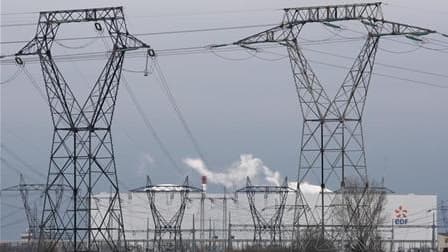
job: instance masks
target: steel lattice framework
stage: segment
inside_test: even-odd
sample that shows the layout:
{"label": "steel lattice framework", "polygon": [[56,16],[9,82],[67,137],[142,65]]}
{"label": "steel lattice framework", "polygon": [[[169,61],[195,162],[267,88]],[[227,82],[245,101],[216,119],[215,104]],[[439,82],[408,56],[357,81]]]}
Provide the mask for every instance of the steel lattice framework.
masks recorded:
{"label": "steel lattice framework", "polygon": [[[288,187],[287,177],[284,180],[281,186],[277,186],[257,185],[253,185],[249,177],[246,177],[246,186],[237,190],[236,193],[246,193],[254,226],[254,242],[261,242],[265,238],[264,234],[269,234],[271,245],[281,244],[282,239],[282,222],[287,196],[289,192],[294,191]],[[279,203],[275,207],[273,215],[267,220],[256,206],[255,197],[257,193],[272,194],[277,194],[279,198]]]}
{"label": "steel lattice framework", "polygon": [[[262,43],[277,43],[286,47],[288,52],[295,85],[303,118],[302,137],[300,149],[300,160],[298,176],[298,185],[313,175],[317,177],[321,185],[320,220],[321,234],[323,239],[325,232],[326,207],[329,199],[325,196],[326,188],[330,186],[334,188],[344,187],[346,177],[355,177],[368,184],[362,123],[362,119],[376,54],[380,37],[397,35],[416,36],[425,35],[436,32],[431,30],[384,20],[381,9],[381,3],[375,3],[293,8],[285,9],[283,19],[280,25],[242,39],[232,44],[252,49],[251,45]],[[363,46],[333,99],[329,97],[302,51],[298,37],[305,24],[310,23],[322,23],[327,24],[338,21],[351,21],[352,19],[361,22],[367,31],[367,38]],[[298,186],[296,203],[297,207],[294,219],[294,226],[298,227],[304,222],[299,219],[312,213],[305,205],[304,198]]]}
{"label": "steel lattice framework", "polygon": [[[149,201],[149,204],[155,228],[154,229],[153,251],[161,252],[170,250],[171,251],[183,251],[182,242],[182,232],[181,228],[189,193],[203,193],[202,189],[195,187],[189,185],[189,180],[187,175],[182,185],[166,184],[153,185],[149,176],[147,178],[147,186],[131,190],[131,192],[141,192],[146,193]],[[156,194],[160,193],[178,193],[180,196],[180,203],[174,215],[168,218],[163,215],[157,207]],[[164,241],[164,238],[168,238],[169,242]]]}
{"label": "steel lattice framework", "polygon": [[[65,248],[70,251],[98,251],[104,246],[113,251],[118,251],[120,247],[126,247],[119,191],[111,132],[112,121],[116,102],[124,57],[126,51],[150,47],[128,33],[122,7],[68,10],[40,12],[36,35],[15,55],[18,57],[24,55],[38,55],[39,57],[54,129],[53,138],[40,232],[40,249],[51,250],[59,242],[63,242]],[[105,26],[113,45],[110,56],[88,97],[82,105],[76,98],[55,62],[51,50],[61,24],[95,21],[96,29],[102,29],[101,23]],[[99,187],[112,189],[112,196],[106,211],[99,221],[92,218],[99,210],[93,206],[92,197]],[[71,190],[70,199],[57,206],[57,196],[51,193],[57,181],[62,180]],[[18,62],[23,61],[17,57]]]}
{"label": "steel lattice framework", "polygon": [[[19,192],[22,200],[28,225],[29,240],[37,238],[39,233],[39,219],[36,205],[31,206],[30,192],[37,192],[42,195],[45,191],[46,185],[44,184],[29,184],[25,182],[24,175],[20,174],[19,184],[5,188],[1,189],[0,192]],[[64,184],[54,184],[53,190],[55,190],[56,200],[56,207],[60,205],[64,191],[68,189]]]}

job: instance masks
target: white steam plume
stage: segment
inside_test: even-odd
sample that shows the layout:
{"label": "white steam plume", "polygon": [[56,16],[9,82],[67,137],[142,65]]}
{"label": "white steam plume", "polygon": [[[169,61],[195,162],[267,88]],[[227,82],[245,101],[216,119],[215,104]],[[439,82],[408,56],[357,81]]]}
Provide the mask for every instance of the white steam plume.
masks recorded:
{"label": "white steam plume", "polygon": [[207,176],[209,183],[219,184],[230,187],[245,185],[246,177],[248,177],[252,180],[254,184],[262,183],[262,184],[266,183],[279,186],[281,182],[280,172],[271,170],[270,168],[264,165],[261,159],[253,157],[253,154],[242,154],[239,161],[235,162],[222,172],[214,172],[207,168],[201,159],[185,158],[183,162],[200,174]]}

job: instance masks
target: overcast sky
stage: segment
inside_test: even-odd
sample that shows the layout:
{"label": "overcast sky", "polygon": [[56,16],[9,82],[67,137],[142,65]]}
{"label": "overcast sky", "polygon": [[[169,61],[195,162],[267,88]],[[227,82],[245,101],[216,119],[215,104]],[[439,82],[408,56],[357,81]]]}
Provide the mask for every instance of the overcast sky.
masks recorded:
{"label": "overcast sky", "polygon": [[[260,53],[255,56],[244,51],[222,52],[165,56],[160,56],[158,60],[183,114],[214,172],[224,172],[244,154],[251,154],[272,170],[290,178],[297,177],[298,151],[302,121],[299,112],[289,64],[284,48],[271,48],[269,53]],[[430,36],[422,44],[405,38],[381,41],[375,69],[377,73],[394,76],[403,80],[376,75],[372,78],[364,119],[364,125],[369,176],[378,180],[384,178],[386,186],[397,193],[437,194],[440,199],[448,199],[447,177],[448,135],[448,86],[446,68],[448,61],[448,39],[441,36]],[[239,0],[223,1],[180,1],[64,1],[42,0],[38,1],[2,0],[1,5],[1,41],[29,41],[35,33],[35,25],[5,26],[11,24],[28,24],[37,22],[38,11],[48,10],[113,6],[124,6],[129,31],[134,34],[208,28],[278,23],[282,17],[281,8],[333,3],[346,3],[346,1],[243,1]],[[114,145],[119,178],[126,186],[125,190],[144,185],[143,175],[150,174],[154,183],[181,183],[184,175],[190,175],[192,183],[199,184],[199,175],[184,163],[183,159],[199,157],[163,92],[156,81],[155,75],[145,76],[127,71],[123,75],[160,136],[181,169],[176,171],[161,151],[154,138],[145,126],[125,88],[121,88],[113,126]],[[47,174],[52,128],[47,104],[23,72],[14,80],[1,86],[1,144],[8,149],[2,148],[1,188],[18,183],[18,170],[23,172],[30,183],[44,183],[44,178],[37,173]],[[351,66],[351,60],[319,53],[314,50],[355,57],[363,43],[361,35],[346,29],[339,31],[317,25],[311,25],[303,31],[304,52],[309,59],[317,63],[312,65],[331,97],[346,74],[346,70],[327,65]],[[418,1],[387,1],[382,10],[386,19],[425,27],[446,33],[447,2],[442,0]],[[260,27],[248,29],[138,36],[157,50],[201,46],[235,41],[266,28]],[[76,94],[83,98],[105,62],[103,60],[68,62],[57,64]],[[17,195],[1,197],[1,239],[13,239],[25,225],[18,214],[8,217],[15,209],[4,204],[21,206]],[[64,54],[105,50],[101,39],[70,41],[54,45],[55,53]],[[92,24],[71,24],[61,27],[58,37],[97,36]],[[141,71],[144,67],[145,58],[126,58],[124,69]],[[42,91],[43,85],[39,64],[29,64],[25,66]],[[1,44],[1,55],[16,53],[25,43]],[[15,65],[1,65],[1,80],[5,81],[17,71]],[[385,64],[435,73],[430,74],[387,67]],[[341,23],[343,28],[363,30],[346,23]],[[89,45],[81,50],[69,48]],[[17,221],[17,225],[3,226]],[[339,40],[344,42],[325,43]]]}

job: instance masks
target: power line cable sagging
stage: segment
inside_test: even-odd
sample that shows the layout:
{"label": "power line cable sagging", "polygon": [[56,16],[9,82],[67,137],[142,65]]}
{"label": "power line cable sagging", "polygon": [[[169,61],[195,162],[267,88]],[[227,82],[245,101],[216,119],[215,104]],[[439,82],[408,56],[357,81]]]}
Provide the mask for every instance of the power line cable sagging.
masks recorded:
{"label": "power line cable sagging", "polygon": [[206,166],[210,168],[208,160],[206,157],[199,144],[181,110],[169,86],[166,78],[163,72],[157,59],[153,59],[155,60],[155,70],[157,74],[160,85],[167,97],[176,114],[189,138],[192,143],[195,150],[201,159],[202,159]]}
{"label": "power line cable sagging", "polygon": [[4,81],[0,81],[0,85],[3,85],[13,81],[22,73],[23,68],[19,67],[12,75],[5,80]]}
{"label": "power line cable sagging", "polygon": [[[243,51],[248,49],[237,47],[216,47],[208,45],[210,46],[195,46],[178,48],[162,49],[156,51],[158,56],[173,56],[197,54],[212,53],[217,56],[226,59],[228,59],[217,52],[228,52]],[[84,61],[105,59],[105,54],[109,51],[83,53],[54,55],[55,60],[61,62]],[[352,59],[354,58],[339,55],[314,49],[310,49],[309,46],[338,43],[344,43],[364,39],[364,36],[360,37],[358,37],[339,39],[308,42],[307,41],[301,42],[301,46],[307,46],[304,49],[311,51],[342,58]],[[276,48],[281,46],[278,45],[259,45],[256,52],[251,51],[249,57],[243,58],[245,59],[253,57],[263,60],[267,60],[271,61],[280,60],[287,57],[287,55],[281,54],[277,54],[281,58],[273,59],[266,59],[260,56],[260,53],[273,53],[263,49]],[[439,73],[434,73],[426,71],[388,64],[377,62],[378,65],[381,65],[415,73],[419,73],[441,77],[447,77],[446,75]],[[442,85],[436,84],[423,81],[412,80],[411,82],[441,88],[446,88]],[[129,52],[127,57],[132,58],[147,57],[145,53],[139,52]],[[389,78],[393,78],[401,80],[405,80],[407,78],[397,77],[390,74],[376,73],[378,75]],[[4,65],[16,64],[15,60],[6,58],[0,61]],[[26,63],[33,64],[39,62],[37,58],[33,59],[28,59]],[[18,77],[14,74],[9,82]],[[132,72],[141,72],[130,70],[125,69],[125,71]],[[403,43],[415,45],[415,44],[400,41]],[[229,60],[243,60],[241,59],[234,59],[229,58]],[[95,38],[100,38],[103,36],[92,37]],[[395,40],[393,42],[401,42]],[[360,32],[354,31],[352,31],[358,33]]]}
{"label": "power line cable sagging", "polygon": [[[208,168],[208,160],[205,155],[201,148],[199,143],[181,110],[180,106],[176,100],[172,91],[158,61],[156,57],[151,57],[151,58],[156,76],[156,80],[167,98],[176,115],[193,146],[195,150],[201,159],[206,165]],[[172,155],[161,139],[161,138],[148,118],[145,113],[137,98],[125,78],[124,80],[125,87],[131,98],[131,99],[137,110],[137,111],[144,121],[145,125],[150,131],[160,148],[171,164],[179,173],[183,173],[181,169],[177,165],[177,163]],[[141,71],[128,70],[126,71],[132,72],[136,72],[141,73]]]}
{"label": "power line cable sagging", "polygon": [[174,169],[182,176],[184,172],[182,170],[177,164],[173,156],[160,137],[155,128],[149,119],[149,118],[145,113],[143,108],[140,103],[139,103],[137,98],[131,87],[125,78],[122,77],[122,78],[125,88],[129,95],[138,113],[142,119],[146,127],[150,132],[161,150],[171,164]]}
{"label": "power line cable sagging", "polygon": [[[39,177],[45,180],[46,176],[46,175],[41,172],[37,169],[31,165],[29,164],[16,153],[11,149],[4,144],[2,142],[1,147],[1,149],[5,151],[7,153],[17,161],[25,168],[32,172]],[[2,160],[4,160],[7,162],[6,159],[4,159],[2,156]]]}

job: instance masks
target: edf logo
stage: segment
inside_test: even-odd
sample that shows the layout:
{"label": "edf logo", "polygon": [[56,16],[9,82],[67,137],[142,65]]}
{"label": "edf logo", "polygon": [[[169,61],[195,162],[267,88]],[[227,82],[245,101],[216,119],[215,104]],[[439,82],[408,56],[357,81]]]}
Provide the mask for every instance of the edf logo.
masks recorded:
{"label": "edf logo", "polygon": [[394,212],[395,212],[395,221],[394,219],[395,224],[399,225],[406,224],[408,223],[407,214],[408,216],[408,211],[400,205]]}

